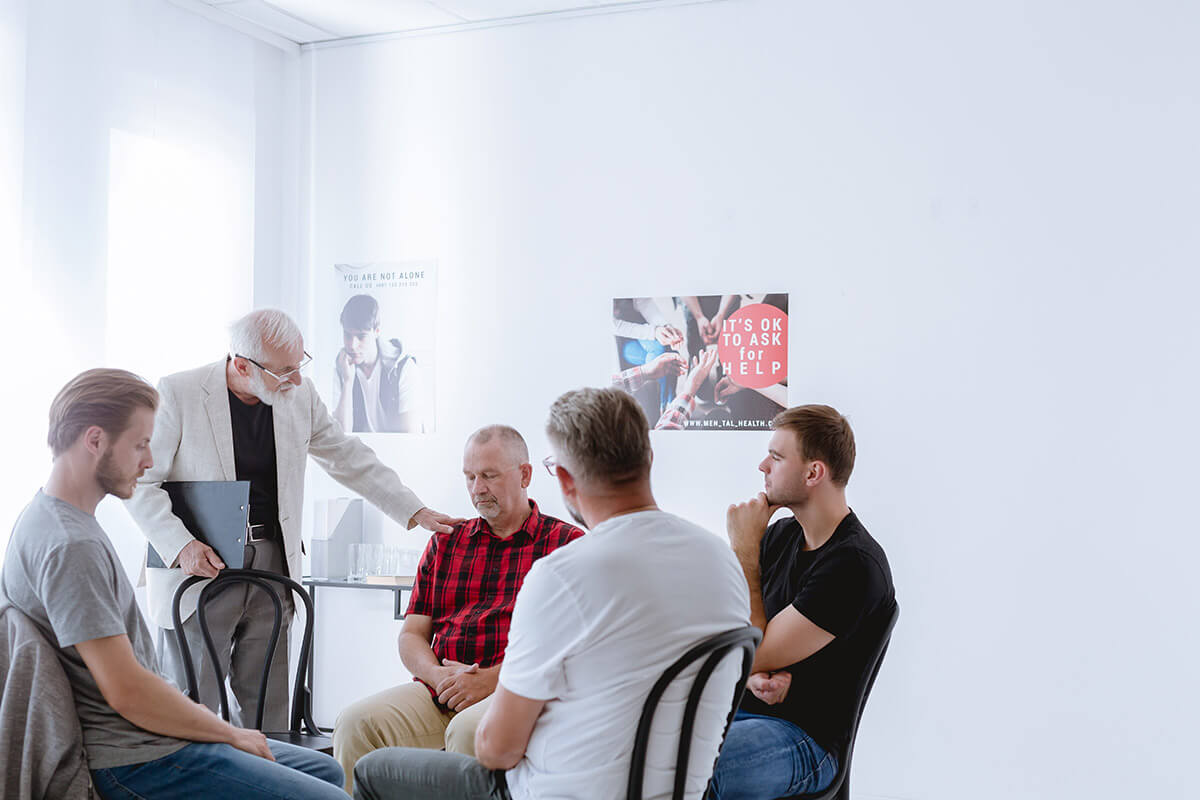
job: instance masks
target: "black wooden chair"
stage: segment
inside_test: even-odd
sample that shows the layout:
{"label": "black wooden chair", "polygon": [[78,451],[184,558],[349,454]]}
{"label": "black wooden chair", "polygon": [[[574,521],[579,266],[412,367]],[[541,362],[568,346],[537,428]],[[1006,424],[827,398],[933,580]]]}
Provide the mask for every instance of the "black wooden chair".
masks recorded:
{"label": "black wooden chair", "polygon": [[636,733],[628,781],[627,800],[642,800],[645,765],[653,718],[660,700],[672,681],[692,663],[707,656],[693,680],[683,713],[674,776],[673,800],[683,800],[687,776],[687,769],[696,714],[705,687],[713,672],[726,655],[739,647],[742,651],[742,665],[740,677],[734,689],[731,707],[722,735],[722,742],[740,702],[761,635],[759,629],[747,626],[717,634],[698,643],[668,668],[653,686],[644,704]]}
{"label": "black wooden chair", "polygon": [[889,645],[891,635],[899,615],[899,604],[893,603],[892,607],[881,615],[877,624],[879,632],[876,644],[856,685],[856,702],[853,716],[850,721],[849,734],[844,752],[838,754],[838,770],[830,786],[822,791],[791,796],[777,800],[849,800],[849,780],[851,761],[857,732],[866,703]]}
{"label": "black wooden chair", "polygon": [[[274,608],[274,620],[259,688],[255,728],[262,731],[264,708],[271,666],[271,654],[276,651],[284,613],[279,591],[291,591],[302,599],[305,606],[306,622],[302,638],[289,717],[289,731],[263,731],[268,738],[331,754],[332,743],[329,737],[322,735],[312,716],[312,692],[306,681],[312,653],[314,614],[311,598],[300,584],[283,575],[259,570],[225,568],[201,590],[197,611],[199,625],[212,666],[216,673],[221,717],[230,722],[228,698],[216,648],[207,624],[206,605],[221,593],[238,584],[250,584],[262,590],[271,598]],[[180,618],[181,597],[189,587],[207,578],[192,575],[179,586],[173,599],[172,615],[176,639],[181,653],[187,680],[187,695],[194,700],[200,700],[196,671]]]}

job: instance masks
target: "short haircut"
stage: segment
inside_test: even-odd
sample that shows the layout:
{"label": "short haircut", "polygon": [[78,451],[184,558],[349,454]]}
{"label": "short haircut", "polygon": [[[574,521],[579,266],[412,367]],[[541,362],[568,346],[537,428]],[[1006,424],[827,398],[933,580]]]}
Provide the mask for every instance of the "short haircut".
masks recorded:
{"label": "short haircut", "polygon": [[283,349],[295,349],[301,346],[303,339],[299,328],[289,315],[282,311],[274,309],[261,309],[249,313],[233,323],[230,328],[231,353],[259,361],[267,360],[266,349],[272,347]]}
{"label": "short haircut", "polygon": [[621,485],[644,479],[648,476],[652,458],[648,421],[638,402],[626,392],[611,387],[606,389],[587,388],[565,392],[552,404],[546,426],[546,433],[563,460],[563,466],[584,484],[595,482],[611,485]]}
{"label": "short haircut", "polygon": [[789,430],[796,434],[801,456],[807,461],[820,460],[829,468],[831,481],[836,485],[843,487],[847,484],[854,467],[856,452],[854,435],[848,420],[831,406],[813,404],[790,408],[773,417],[772,427],[777,430]]}
{"label": "short haircut", "polygon": [[497,437],[510,451],[516,458],[518,464],[529,463],[530,459],[528,447],[522,435],[513,427],[499,424],[494,424],[483,427],[471,434],[467,441],[467,447],[473,443],[484,444]]}
{"label": "short haircut", "polygon": [[380,326],[379,304],[374,296],[366,294],[359,294],[351,297],[344,306],[340,316],[340,322],[343,329],[349,331],[361,331],[374,330]]}
{"label": "short haircut", "polygon": [[154,387],[140,377],[125,370],[100,368],[88,370],[76,376],[62,388],[51,404],[47,440],[53,455],[57,457],[66,452],[89,427],[98,426],[113,438],[118,437],[128,428],[135,410],[139,408],[157,409],[158,394]]}

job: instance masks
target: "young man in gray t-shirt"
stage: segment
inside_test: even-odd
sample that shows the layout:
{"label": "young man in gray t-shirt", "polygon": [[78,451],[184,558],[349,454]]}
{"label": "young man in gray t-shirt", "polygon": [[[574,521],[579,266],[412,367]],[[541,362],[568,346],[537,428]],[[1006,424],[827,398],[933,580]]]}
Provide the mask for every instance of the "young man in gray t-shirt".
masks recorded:
{"label": "young man in gray t-shirt", "polygon": [[341,767],[329,756],[267,739],[259,731],[234,727],[183,695],[157,674],[157,659],[131,585],[110,542],[93,515],[97,504],[108,494],[129,498],[139,476],[153,464],[149,445],[158,393],[142,379],[122,370],[97,369],[82,373],[64,387],[51,406],[48,440],[55,458],[48,480],[16,522],[0,574],[0,594],[34,621],[55,648],[72,687],[93,781],[102,797],[194,798],[199,797],[285,798],[343,798]]}

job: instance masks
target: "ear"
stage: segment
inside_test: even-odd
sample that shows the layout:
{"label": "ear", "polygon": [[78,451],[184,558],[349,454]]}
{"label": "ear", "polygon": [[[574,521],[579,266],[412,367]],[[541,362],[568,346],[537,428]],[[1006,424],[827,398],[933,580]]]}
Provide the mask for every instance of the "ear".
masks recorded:
{"label": "ear", "polygon": [[815,486],[827,478],[829,473],[827,465],[823,462],[818,460],[810,462],[806,479],[806,484],[810,486]]}
{"label": "ear", "polygon": [[521,479],[522,478],[521,484],[522,488],[528,488],[531,482],[533,471],[532,465],[528,463],[520,464]]}
{"label": "ear", "polygon": [[556,467],[556,476],[560,485],[560,489],[564,497],[571,499],[577,495],[577,490],[575,481],[572,475],[568,472],[560,465]]}
{"label": "ear", "polygon": [[106,432],[99,426],[94,425],[87,428],[82,435],[84,445],[88,452],[94,455],[99,455],[108,444]]}
{"label": "ear", "polygon": [[235,370],[240,376],[245,377],[249,376],[250,365],[248,361],[241,357],[233,357],[233,363]]}

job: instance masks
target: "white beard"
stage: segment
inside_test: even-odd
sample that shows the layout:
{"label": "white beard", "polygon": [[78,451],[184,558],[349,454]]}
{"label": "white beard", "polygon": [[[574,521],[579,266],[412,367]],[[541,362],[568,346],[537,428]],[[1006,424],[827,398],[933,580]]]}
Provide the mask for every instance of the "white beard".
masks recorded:
{"label": "white beard", "polygon": [[287,394],[289,396],[291,390],[267,390],[265,381],[261,375],[256,374],[250,379],[250,384],[251,393],[266,405],[273,406],[288,402]]}

